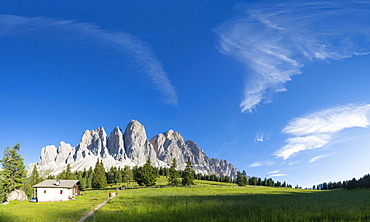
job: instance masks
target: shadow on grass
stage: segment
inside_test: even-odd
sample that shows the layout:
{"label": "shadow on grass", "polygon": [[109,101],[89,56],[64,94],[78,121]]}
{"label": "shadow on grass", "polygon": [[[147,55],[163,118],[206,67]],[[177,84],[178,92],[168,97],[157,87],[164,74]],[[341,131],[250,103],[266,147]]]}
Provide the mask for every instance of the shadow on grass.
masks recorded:
{"label": "shadow on grass", "polygon": [[370,197],[370,192],[352,191],[330,192],[319,192],[307,193],[287,192],[283,194],[241,194],[209,195],[205,196],[199,195],[182,195],[180,190],[178,195],[156,195],[140,194],[131,197],[122,195],[112,201],[96,213],[96,221],[231,221],[275,221],[279,222],[284,221],[370,221],[370,209],[368,205],[368,201]]}

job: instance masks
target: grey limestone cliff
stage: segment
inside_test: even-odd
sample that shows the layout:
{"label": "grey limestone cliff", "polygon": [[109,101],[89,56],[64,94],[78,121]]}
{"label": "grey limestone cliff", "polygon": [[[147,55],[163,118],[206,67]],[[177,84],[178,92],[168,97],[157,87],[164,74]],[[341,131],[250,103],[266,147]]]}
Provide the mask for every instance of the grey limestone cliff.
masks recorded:
{"label": "grey limestone cliff", "polygon": [[97,160],[101,158],[107,170],[113,166],[119,167],[140,165],[144,164],[148,157],[152,160],[153,166],[160,167],[169,167],[173,159],[176,158],[180,170],[184,169],[188,157],[190,157],[192,163],[192,167],[196,172],[209,175],[214,174],[218,176],[228,176],[235,179],[237,170],[233,165],[224,160],[212,159],[206,156],[203,150],[194,142],[190,140],[185,141],[183,137],[177,132],[172,130],[159,134],[148,140],[144,126],[136,120],[132,120],[127,126],[124,132],[117,126],[113,130],[108,137],[106,132],[102,126],[94,130],[86,130],[83,134],[80,142],[75,148],[70,145],[62,141],[57,149],[54,145],[42,147],[40,161],[37,165],[37,168],[42,171],[47,171],[53,174],[59,174],[65,168],[67,164],[70,164],[73,171],[87,169],[91,166],[94,167]]}

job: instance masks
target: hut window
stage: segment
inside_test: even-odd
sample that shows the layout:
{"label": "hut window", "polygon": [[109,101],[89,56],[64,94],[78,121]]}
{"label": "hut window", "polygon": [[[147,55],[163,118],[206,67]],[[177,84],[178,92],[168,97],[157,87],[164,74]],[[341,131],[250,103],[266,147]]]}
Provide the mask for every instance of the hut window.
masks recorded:
{"label": "hut window", "polygon": [[63,190],[60,190],[60,194],[63,194]]}

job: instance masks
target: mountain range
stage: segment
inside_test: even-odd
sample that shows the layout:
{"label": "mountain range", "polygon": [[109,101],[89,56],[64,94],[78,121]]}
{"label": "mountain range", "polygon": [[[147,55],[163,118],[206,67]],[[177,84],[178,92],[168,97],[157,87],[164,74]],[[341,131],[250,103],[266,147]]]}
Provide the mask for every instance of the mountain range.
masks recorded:
{"label": "mountain range", "polygon": [[[144,126],[136,120],[132,120],[128,124],[124,132],[117,126],[113,130],[108,136],[104,128],[100,127],[94,130],[85,130],[79,144],[75,148],[61,140],[58,149],[53,144],[42,148],[40,160],[36,165],[39,172],[45,175],[56,175],[61,173],[69,163],[72,171],[88,170],[91,165],[94,169],[97,159],[101,159],[107,171],[112,167],[123,167],[127,165],[132,167],[136,165],[140,166],[144,164],[149,156],[154,167],[169,167],[175,157],[178,165],[178,170],[184,170],[188,156],[191,158],[192,166],[196,173],[201,173],[207,175],[228,176],[235,179],[237,170],[233,165],[224,160],[219,160],[216,158],[209,158],[199,146],[194,142],[190,140],[185,141],[183,137],[177,132],[172,130],[159,134],[148,140]],[[29,171],[32,170],[34,164],[30,164]]]}

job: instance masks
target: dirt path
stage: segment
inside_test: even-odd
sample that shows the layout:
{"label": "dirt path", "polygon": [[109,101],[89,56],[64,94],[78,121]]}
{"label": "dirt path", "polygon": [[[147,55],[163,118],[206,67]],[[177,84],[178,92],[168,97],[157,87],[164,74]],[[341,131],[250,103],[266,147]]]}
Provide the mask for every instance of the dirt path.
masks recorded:
{"label": "dirt path", "polygon": [[84,221],[91,216],[94,215],[95,211],[99,209],[109,202],[110,200],[116,196],[116,193],[113,193],[112,197],[110,197],[105,201],[96,206],[93,211],[87,212],[83,217],[82,216],[78,222],[82,222]]}

